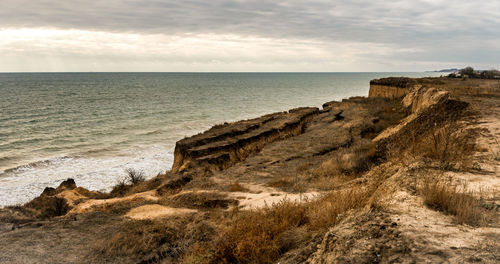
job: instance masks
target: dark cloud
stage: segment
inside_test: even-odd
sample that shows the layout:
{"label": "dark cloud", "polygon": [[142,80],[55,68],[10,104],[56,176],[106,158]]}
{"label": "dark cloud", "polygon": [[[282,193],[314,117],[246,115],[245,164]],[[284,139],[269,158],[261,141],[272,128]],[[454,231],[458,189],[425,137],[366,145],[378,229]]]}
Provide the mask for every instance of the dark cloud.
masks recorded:
{"label": "dark cloud", "polygon": [[66,1],[54,0],[1,0],[0,5],[0,26],[5,27],[50,27],[118,31],[177,33],[193,32],[200,33],[226,33],[247,34],[271,37],[300,37],[382,42],[397,41],[423,41],[429,38],[436,39],[446,39],[453,36],[474,35],[490,38],[493,33],[499,38],[500,19],[497,12],[500,8],[499,1],[367,1],[276,1],[262,0],[258,1],[198,0],[175,1],[165,0],[113,0],[99,1],[77,0]]}

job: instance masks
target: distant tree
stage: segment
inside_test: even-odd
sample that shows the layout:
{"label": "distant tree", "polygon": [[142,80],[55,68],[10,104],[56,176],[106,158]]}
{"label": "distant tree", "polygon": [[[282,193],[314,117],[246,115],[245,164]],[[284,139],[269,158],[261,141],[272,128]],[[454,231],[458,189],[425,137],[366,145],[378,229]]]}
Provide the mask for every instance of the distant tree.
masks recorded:
{"label": "distant tree", "polygon": [[481,72],[480,76],[482,77],[480,78],[493,79],[499,79],[500,77],[500,71],[499,71],[495,69],[490,69],[492,70],[488,70]]}
{"label": "distant tree", "polygon": [[469,67],[466,67],[460,70],[459,73],[463,76],[473,77],[477,74],[476,73],[472,67],[468,66]]}

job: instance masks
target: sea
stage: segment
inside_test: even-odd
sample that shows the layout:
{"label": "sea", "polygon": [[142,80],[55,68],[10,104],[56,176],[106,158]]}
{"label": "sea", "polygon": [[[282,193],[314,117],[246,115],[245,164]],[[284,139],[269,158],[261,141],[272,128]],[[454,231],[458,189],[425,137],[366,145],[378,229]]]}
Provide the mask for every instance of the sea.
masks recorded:
{"label": "sea", "polygon": [[380,73],[0,73],[0,207],[22,204],[39,195],[45,187],[57,187],[60,182],[68,178],[73,178],[77,185],[92,190],[108,191],[124,177],[127,169],[142,170],[148,179],[171,169],[176,141],[201,132],[216,124],[250,118],[303,106],[321,107],[324,102],[356,96],[368,96],[370,79],[392,76],[422,77],[440,75],[432,72],[384,72]]}

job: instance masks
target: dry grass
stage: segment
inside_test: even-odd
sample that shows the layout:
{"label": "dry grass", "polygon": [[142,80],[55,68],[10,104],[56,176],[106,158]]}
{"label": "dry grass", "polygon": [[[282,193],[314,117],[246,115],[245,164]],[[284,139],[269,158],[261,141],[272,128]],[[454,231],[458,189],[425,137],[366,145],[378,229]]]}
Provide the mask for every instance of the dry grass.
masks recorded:
{"label": "dry grass", "polygon": [[119,227],[119,231],[109,238],[98,241],[94,247],[97,252],[96,260],[123,263],[167,263],[176,262],[189,251],[192,246],[196,244],[206,244],[210,242],[217,233],[212,225],[213,219],[208,219],[192,216],[190,217],[172,217],[167,219],[155,220],[128,221],[124,223]]}
{"label": "dry grass", "polygon": [[333,226],[343,219],[343,215],[351,209],[358,209],[367,205],[374,188],[358,188],[332,192],[317,200],[311,201],[295,202],[284,200],[277,204],[249,211],[239,212],[226,230],[215,243],[210,263],[270,263],[275,261],[284,253],[299,246],[303,242]]}
{"label": "dry grass", "polygon": [[160,200],[160,204],[172,207],[182,207],[194,209],[204,210],[208,210],[220,208],[225,209],[229,208],[231,206],[237,206],[239,201],[232,199],[228,198],[226,194],[214,191],[194,191],[192,192],[185,192],[174,195],[169,197],[165,197]]}
{"label": "dry grass", "polygon": [[140,170],[136,170],[134,169],[130,168],[126,170],[127,175],[127,179],[131,185],[136,184],[138,184],[137,183],[145,181],[145,178],[144,171]]}
{"label": "dry grass", "polygon": [[344,190],[331,192],[326,195],[322,198],[309,204],[308,216],[309,216],[311,228],[315,230],[324,230],[338,223],[342,218],[342,214],[352,209],[362,208],[362,207],[366,206],[374,190],[371,188],[356,187]]}
{"label": "dry grass", "polygon": [[311,187],[317,190],[323,191],[327,191],[335,189],[352,180],[356,179],[356,177],[351,175],[341,175],[337,176],[316,176],[311,182]]}
{"label": "dry grass", "polygon": [[465,183],[459,184],[454,183],[451,178],[425,177],[422,184],[420,191],[424,199],[424,203],[431,208],[441,211],[447,214],[455,216],[456,221],[460,224],[466,224],[474,226],[479,226],[485,222],[486,216],[484,211],[481,206],[481,193],[475,193],[467,189],[467,185]]}
{"label": "dry grass", "polygon": [[154,189],[160,186],[163,181],[161,175],[159,175],[154,178],[149,180],[145,180],[143,175],[141,172],[138,176],[134,174],[131,175],[128,171],[128,176],[120,180],[112,189],[109,196],[112,197],[121,197],[132,194],[146,191]]}
{"label": "dry grass", "polygon": [[231,192],[248,192],[249,190],[249,189],[244,187],[240,184],[236,182],[234,183],[233,183],[228,187],[228,191]]}
{"label": "dry grass", "polygon": [[357,175],[369,169],[372,163],[372,159],[375,153],[375,148],[371,141],[364,139],[350,147],[338,150],[332,158],[322,163],[319,168],[311,171],[315,177],[327,177],[343,175]]}
{"label": "dry grass", "polygon": [[371,140],[365,139],[360,139],[349,147],[339,149],[331,153],[323,162],[316,164],[307,161],[297,167],[296,171],[293,171],[288,174],[283,174],[274,178],[266,184],[267,186],[280,189],[287,192],[301,193],[306,192],[311,189],[327,191],[334,189],[339,185],[358,177],[371,168],[374,160],[375,148]]}
{"label": "dry grass", "polygon": [[302,193],[307,191],[307,188],[308,184],[304,181],[304,177],[298,173],[295,174],[286,176],[277,177],[275,180],[270,181],[267,185],[267,186],[280,189],[287,192],[298,193]]}
{"label": "dry grass", "polygon": [[287,231],[307,224],[309,220],[306,207],[298,203],[287,201],[282,201],[280,203],[260,209],[246,212],[239,213],[230,226],[220,237],[215,244],[215,248],[212,263],[269,263],[277,259],[280,255],[282,248],[280,236]]}
{"label": "dry grass", "polygon": [[388,151],[388,156],[392,159],[398,160],[407,159],[413,159],[423,157],[438,162],[441,169],[446,170],[456,170],[454,169],[467,170],[472,168],[473,162],[472,155],[475,151],[476,147],[474,135],[474,131],[465,129],[460,125],[455,122],[449,122],[441,126],[433,127],[425,132],[419,131],[415,131],[411,133],[409,142],[407,146],[392,146]]}
{"label": "dry grass", "polygon": [[53,196],[42,195],[25,204],[25,207],[35,209],[37,213],[36,217],[44,219],[65,215],[71,208],[70,207],[65,199]]}
{"label": "dry grass", "polygon": [[97,244],[97,247],[101,253],[105,254],[128,255],[143,255],[153,251],[158,247],[170,241],[178,239],[178,231],[176,226],[168,222],[145,220],[141,221],[128,221],[121,227],[121,231],[116,233],[109,240],[103,241]]}

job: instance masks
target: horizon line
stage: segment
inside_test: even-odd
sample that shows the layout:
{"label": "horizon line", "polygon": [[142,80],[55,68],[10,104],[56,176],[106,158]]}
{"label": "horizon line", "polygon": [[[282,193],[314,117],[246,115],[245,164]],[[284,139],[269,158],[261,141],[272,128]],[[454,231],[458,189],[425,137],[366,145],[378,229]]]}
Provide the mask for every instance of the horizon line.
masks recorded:
{"label": "horizon line", "polygon": [[0,72],[0,74],[11,73],[420,73],[431,72],[440,73],[437,71],[427,70],[429,71],[233,71],[235,72],[227,71],[195,71],[191,72],[187,71],[53,71],[55,72],[49,71],[25,71],[27,72],[19,71],[12,71]]}

